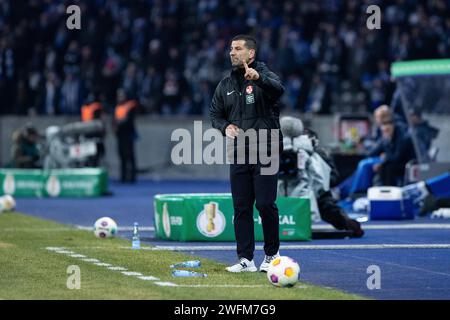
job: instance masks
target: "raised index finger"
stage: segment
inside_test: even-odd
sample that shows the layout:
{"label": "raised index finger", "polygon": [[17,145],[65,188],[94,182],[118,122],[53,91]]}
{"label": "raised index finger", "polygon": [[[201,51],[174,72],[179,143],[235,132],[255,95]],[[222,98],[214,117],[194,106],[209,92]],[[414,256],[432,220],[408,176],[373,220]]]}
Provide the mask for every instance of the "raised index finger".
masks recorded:
{"label": "raised index finger", "polygon": [[242,62],[246,71],[249,69],[248,65],[245,60],[242,60]]}

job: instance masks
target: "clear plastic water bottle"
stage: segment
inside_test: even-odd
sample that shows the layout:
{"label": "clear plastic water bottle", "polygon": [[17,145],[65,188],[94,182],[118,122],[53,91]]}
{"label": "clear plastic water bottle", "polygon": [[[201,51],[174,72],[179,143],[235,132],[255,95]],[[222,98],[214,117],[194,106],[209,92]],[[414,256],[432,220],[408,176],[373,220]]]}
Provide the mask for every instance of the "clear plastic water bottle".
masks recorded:
{"label": "clear plastic water bottle", "polygon": [[172,276],[175,277],[207,277],[207,275],[205,274],[192,271],[184,270],[173,270],[172,272]]}
{"label": "clear plastic water bottle", "polygon": [[179,263],[173,264],[169,267],[172,268],[198,268],[201,266],[201,262],[198,260],[194,260],[190,261],[187,261]]}
{"label": "clear plastic water bottle", "polygon": [[135,221],[133,229],[132,244],[132,249],[140,249],[140,239],[138,223],[136,222]]}

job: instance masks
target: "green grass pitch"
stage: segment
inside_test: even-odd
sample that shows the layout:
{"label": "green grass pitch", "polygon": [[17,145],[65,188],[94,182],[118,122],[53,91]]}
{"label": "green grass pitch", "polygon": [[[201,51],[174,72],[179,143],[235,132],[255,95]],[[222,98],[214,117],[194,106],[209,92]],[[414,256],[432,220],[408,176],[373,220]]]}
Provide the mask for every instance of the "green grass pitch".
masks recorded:
{"label": "green grass pitch", "polygon": [[[272,286],[263,273],[231,274],[225,271],[226,265],[211,260],[199,258],[203,265],[198,271],[208,274],[207,278],[175,278],[171,276],[170,264],[195,258],[185,254],[170,251],[130,250],[131,242],[121,238],[107,239],[97,239],[92,232],[79,230],[68,226],[14,212],[0,214],[0,299],[128,299],[189,300],[204,299],[211,300],[220,299],[243,300],[248,299],[263,300],[290,299],[365,299],[358,296],[331,289],[300,282],[293,288],[280,288]],[[79,257],[72,257],[68,254],[49,251],[47,247],[59,247],[115,267],[122,267],[131,272],[138,272],[145,276],[152,276],[160,279],[156,281],[141,280],[136,276],[125,275],[120,270],[113,270],[84,261]],[[67,268],[71,265],[78,265],[80,272],[80,289],[68,289],[67,285],[68,277]],[[178,286],[159,286],[158,282],[169,282]]]}

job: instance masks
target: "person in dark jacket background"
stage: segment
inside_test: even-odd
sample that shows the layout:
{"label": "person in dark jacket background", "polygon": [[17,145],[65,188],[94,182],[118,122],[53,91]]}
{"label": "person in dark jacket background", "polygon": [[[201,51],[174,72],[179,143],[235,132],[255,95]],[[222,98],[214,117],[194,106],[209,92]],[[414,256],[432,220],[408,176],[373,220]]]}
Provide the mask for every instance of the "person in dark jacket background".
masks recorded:
{"label": "person in dark jacket background", "polygon": [[12,160],[12,168],[21,168],[32,169],[41,167],[40,162],[40,152],[38,144],[39,136],[38,132],[31,124],[27,124],[24,128],[18,130],[13,133]]}
{"label": "person in dark jacket background", "polygon": [[[259,134],[266,130],[269,137],[270,147],[271,157],[278,157],[282,149],[282,136],[280,131],[279,114],[279,100],[284,92],[284,88],[279,77],[267,68],[264,63],[255,61],[257,48],[255,39],[247,35],[238,35],[232,39],[230,50],[230,57],[233,68],[230,75],[221,80],[215,91],[210,108],[210,116],[213,127],[221,131],[228,139],[227,143],[232,142],[232,148],[239,149],[239,141],[251,128]],[[249,145],[245,143],[245,154],[246,158],[243,164],[232,159],[230,167],[230,178],[234,212],[234,225],[237,244],[237,254],[240,262],[226,269],[230,272],[253,272],[257,271],[253,258],[255,248],[253,206],[255,202],[262,221],[265,257],[260,267],[260,271],[267,271],[270,262],[279,255],[279,222],[278,209],[275,203],[277,192],[277,187],[279,158],[276,159],[277,166],[274,174],[264,174],[265,166],[259,157],[255,163],[248,161],[252,156]],[[278,146],[278,150],[271,148],[273,142]]]}
{"label": "person in dark jacket background", "polygon": [[415,153],[412,141],[410,135],[401,130],[392,120],[390,120],[381,124],[382,139],[378,145],[370,152],[369,156],[373,157],[376,156],[381,156],[381,162],[373,165],[373,169],[379,176],[381,184],[385,186],[395,186],[398,184],[398,180],[403,178],[405,170],[405,166],[408,161],[415,158]]}
{"label": "person in dark jacket background", "polygon": [[137,106],[137,102],[134,100],[128,100],[125,90],[119,89],[117,93],[117,105],[115,109],[113,128],[116,134],[120,161],[121,173],[120,178],[123,183],[127,182],[134,183],[136,180],[136,165],[134,144],[137,136],[134,120]]}
{"label": "person in dark jacket background", "polygon": [[410,130],[410,134],[415,136],[417,142],[418,152],[420,152],[420,158],[425,161],[430,161],[429,154],[433,140],[438,136],[440,130],[430,125],[427,121],[422,118],[422,114],[420,110],[412,108],[414,109],[409,110],[409,118],[411,125]]}

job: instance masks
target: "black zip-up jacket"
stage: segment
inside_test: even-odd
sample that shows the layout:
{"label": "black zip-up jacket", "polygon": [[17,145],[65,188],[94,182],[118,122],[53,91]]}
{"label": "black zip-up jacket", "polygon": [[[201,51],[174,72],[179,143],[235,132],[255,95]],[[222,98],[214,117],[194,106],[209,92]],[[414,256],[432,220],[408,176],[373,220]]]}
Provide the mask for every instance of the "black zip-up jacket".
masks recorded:
{"label": "black zip-up jacket", "polygon": [[[245,68],[234,68],[229,76],[221,80],[215,91],[210,108],[210,116],[213,127],[219,130],[225,135],[225,129],[230,123],[245,131],[251,128],[256,130],[261,129],[280,129],[279,119],[280,109],[279,100],[285,90],[280,79],[276,74],[269,70],[265,63],[254,61],[248,67],[253,68],[259,73],[259,79],[253,82],[244,78]],[[279,130],[280,138],[282,140],[281,130]]]}

